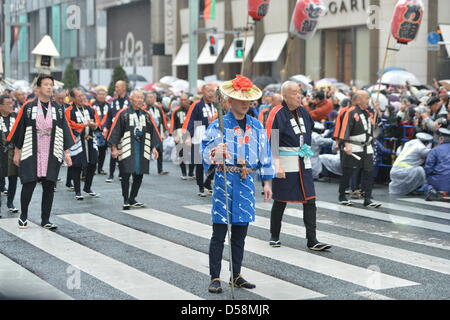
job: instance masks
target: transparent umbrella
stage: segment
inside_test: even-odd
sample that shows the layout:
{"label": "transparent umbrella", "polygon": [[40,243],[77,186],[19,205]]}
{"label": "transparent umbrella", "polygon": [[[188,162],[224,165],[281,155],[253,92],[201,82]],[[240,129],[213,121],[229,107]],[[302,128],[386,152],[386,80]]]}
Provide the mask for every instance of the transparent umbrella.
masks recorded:
{"label": "transparent umbrella", "polygon": [[381,83],[384,84],[401,86],[405,86],[407,81],[410,85],[415,86],[420,86],[421,84],[420,82],[415,75],[410,72],[402,70],[393,70],[385,73],[383,75],[381,79]]}
{"label": "transparent umbrella", "polygon": [[291,81],[295,81],[294,82],[300,83],[306,86],[310,86],[310,84],[312,80],[308,77],[304,75],[300,74],[296,75],[295,75],[288,79]]}
{"label": "transparent umbrella", "polygon": [[163,84],[168,85],[170,86],[171,84],[177,80],[179,80],[176,77],[172,76],[165,76],[163,77],[158,81]]}

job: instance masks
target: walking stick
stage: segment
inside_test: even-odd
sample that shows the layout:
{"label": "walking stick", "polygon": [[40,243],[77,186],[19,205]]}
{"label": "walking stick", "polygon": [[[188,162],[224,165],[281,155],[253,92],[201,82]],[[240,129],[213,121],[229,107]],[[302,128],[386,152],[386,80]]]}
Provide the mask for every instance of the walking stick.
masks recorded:
{"label": "walking stick", "polygon": [[[226,165],[226,157],[224,157],[223,164],[220,165],[223,166],[224,178],[225,205],[226,209],[227,221],[227,233],[229,252],[230,265],[231,279],[231,299],[233,300],[235,299],[234,294],[234,281],[233,264],[231,244],[231,224],[229,211],[228,200],[227,180]],[[222,100],[222,95],[218,87],[216,93],[217,91],[218,102],[217,106],[219,126],[222,136],[222,144],[224,144],[225,140],[224,124],[223,119],[223,108],[221,100]]]}

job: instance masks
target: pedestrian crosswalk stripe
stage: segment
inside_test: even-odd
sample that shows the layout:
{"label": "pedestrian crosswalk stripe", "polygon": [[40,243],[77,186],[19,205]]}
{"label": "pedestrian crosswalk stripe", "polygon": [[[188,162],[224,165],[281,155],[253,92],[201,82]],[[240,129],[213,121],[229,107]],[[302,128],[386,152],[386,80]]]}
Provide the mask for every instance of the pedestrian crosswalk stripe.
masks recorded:
{"label": "pedestrian crosswalk stripe", "polygon": [[53,232],[49,231],[29,222],[29,229],[25,230],[20,230],[17,225],[17,220],[13,219],[8,219],[4,220],[0,220],[0,227],[6,231],[40,249],[92,276],[129,295],[138,299],[142,299],[157,300],[162,299],[171,300],[178,299],[182,300],[187,299],[200,299],[200,298],[175,286],[169,284],[116,260],[104,255]]}
{"label": "pedestrian crosswalk stripe", "polygon": [[[267,242],[252,237],[246,236],[246,251],[250,252],[315,272],[320,273],[341,280],[372,289],[384,289],[417,285],[418,283],[381,273],[377,273],[377,278],[381,280],[375,284],[370,280],[373,275],[373,271],[367,269],[299,250],[286,247],[282,247],[276,250],[271,250]],[[211,235],[211,226],[153,209],[143,209],[145,210],[128,211],[124,211],[124,213],[152,222],[204,238],[210,239]]]}
{"label": "pedestrian crosswalk stripe", "polygon": [[[395,210],[402,211],[419,215],[428,216],[441,219],[450,220],[450,214],[448,213],[441,212],[429,210],[421,208],[402,205],[391,203],[385,203],[387,202],[383,203],[382,208],[390,209]],[[351,200],[351,201],[356,203],[363,204],[363,200]]]}
{"label": "pedestrian crosswalk stripe", "polygon": [[402,198],[400,199],[396,199],[399,200],[414,203],[421,204],[429,206],[435,206],[443,208],[450,209],[450,203],[446,202],[438,201],[425,201],[424,199],[418,198]]}
{"label": "pedestrian crosswalk stripe", "polygon": [[336,211],[342,213],[346,213],[350,214],[383,221],[390,222],[395,224],[406,225],[414,227],[422,228],[435,231],[450,233],[450,225],[446,225],[432,222],[424,221],[416,219],[375,211],[354,207],[350,207],[323,201],[315,201],[318,208],[326,209]]}
{"label": "pedestrian crosswalk stripe", "polygon": [[[336,246],[366,254],[426,269],[450,275],[450,260],[419,253],[390,246],[375,243],[333,234],[321,231],[317,231],[317,236],[319,240]],[[294,236],[306,237],[306,229],[303,227],[283,222],[282,233]],[[258,216],[252,224],[258,227],[270,230],[270,219]],[[211,211],[211,205],[195,205],[191,206],[186,206],[185,208],[209,214]]]}
{"label": "pedestrian crosswalk stripe", "polygon": [[[358,231],[370,233],[378,236],[390,238],[421,245],[437,248],[445,250],[450,250],[450,247],[444,244],[437,243],[418,239],[414,236],[403,236],[403,232],[402,234],[395,233],[395,234],[386,233],[382,233],[373,232],[366,230],[360,230]],[[303,216],[303,211],[295,208],[286,208],[284,214],[290,216],[298,218]],[[272,204],[270,203],[257,203],[255,208],[271,212]],[[318,220],[318,222],[331,225],[350,230],[356,230],[354,226],[350,227],[347,225],[337,225],[335,222],[331,223],[328,221],[322,221]],[[340,210],[345,206],[340,205],[336,207]]]}
{"label": "pedestrian crosswalk stripe", "polygon": [[[208,254],[203,253],[189,248],[113,222],[97,216],[89,214],[72,214],[68,215],[60,215],[59,217],[86,228],[142,250],[205,274],[209,275],[208,260]],[[251,291],[256,294],[269,299],[280,299],[284,300],[309,299],[313,298],[324,297],[324,295],[280,279],[246,268],[242,268],[242,273],[258,285]],[[228,262],[222,260],[222,271],[228,270]],[[228,275],[222,279],[229,279]]]}
{"label": "pedestrian crosswalk stripe", "polygon": [[359,291],[361,292],[356,292],[355,294],[366,298],[370,300],[395,300],[395,299],[370,291]]}
{"label": "pedestrian crosswalk stripe", "polygon": [[5,299],[22,300],[73,300],[73,298],[43,280],[25,268],[16,263],[0,253],[0,296]]}

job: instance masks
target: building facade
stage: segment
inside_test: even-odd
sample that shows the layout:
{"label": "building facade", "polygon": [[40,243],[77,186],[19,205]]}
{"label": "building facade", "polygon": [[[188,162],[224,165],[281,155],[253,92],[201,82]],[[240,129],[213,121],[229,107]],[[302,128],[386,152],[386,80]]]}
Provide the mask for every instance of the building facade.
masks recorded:
{"label": "building facade", "polygon": [[[171,72],[169,57],[164,55],[164,0],[132,0],[126,1],[104,0],[10,0],[11,23],[22,26],[9,29],[2,25],[3,32],[11,32],[13,40],[11,44],[11,78],[18,79],[32,80],[37,71],[34,67],[35,62],[31,52],[44,35],[50,35],[61,56],[57,58],[54,73],[57,79],[61,79],[68,62],[73,62],[82,85],[97,84],[107,85],[111,78],[113,68],[117,65],[122,65],[130,76],[136,74],[145,78],[148,82],[152,82],[154,76],[158,78]],[[155,75],[153,65],[157,65]],[[168,66],[166,71],[163,66]]]}
{"label": "building facade", "polygon": [[[252,77],[261,76],[270,76],[279,81],[296,74],[305,74],[316,80],[323,78],[335,78],[339,81],[360,86],[376,82],[383,63],[392,14],[396,2],[391,0],[326,0],[328,11],[326,16],[321,19],[318,30],[312,39],[306,41],[289,34],[289,23],[297,0],[272,0],[268,14],[263,20],[252,24],[252,29],[247,35],[245,74]],[[396,52],[389,51],[386,67],[401,67],[413,72],[423,84],[431,83],[433,78],[441,79],[450,77],[450,46],[440,46],[437,51],[428,45],[427,38],[429,32],[436,31],[440,26],[443,31],[449,24],[450,1],[442,0],[422,0],[425,6],[424,17],[417,39],[406,46],[397,44],[393,38],[388,47],[400,50]],[[218,57],[208,56],[207,47],[207,33],[199,33],[199,78],[216,75],[223,80],[240,73],[242,60],[233,57],[233,38],[237,36],[245,37],[245,31],[238,35],[222,34],[218,33],[220,53]],[[189,12],[187,0],[177,0],[178,16],[172,34],[176,34],[176,51],[173,55],[173,73],[181,78],[187,79],[189,48]],[[201,21],[200,28],[210,28],[215,27],[219,30],[237,31],[242,30],[247,26],[247,0],[217,1],[216,21]],[[448,31],[441,33],[445,41],[450,41],[450,35]]]}

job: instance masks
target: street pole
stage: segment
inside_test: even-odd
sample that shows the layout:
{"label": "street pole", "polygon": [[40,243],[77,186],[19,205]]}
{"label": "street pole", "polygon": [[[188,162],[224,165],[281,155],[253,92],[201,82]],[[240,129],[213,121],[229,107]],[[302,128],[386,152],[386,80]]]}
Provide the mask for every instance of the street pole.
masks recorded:
{"label": "street pole", "polygon": [[4,51],[4,77],[11,77],[10,58],[10,54],[11,48],[10,50],[11,36],[11,15],[10,11],[11,5],[11,0],[5,0],[4,7],[5,20],[4,23],[5,34]]}
{"label": "street pole", "polygon": [[199,4],[198,0],[189,0],[189,11],[190,15],[189,24],[189,59],[188,74],[190,93],[195,95],[196,94],[198,75],[198,68],[197,64],[198,52],[198,30],[199,8]]}

